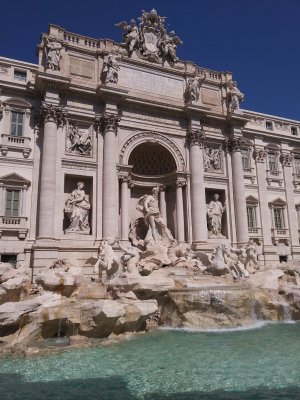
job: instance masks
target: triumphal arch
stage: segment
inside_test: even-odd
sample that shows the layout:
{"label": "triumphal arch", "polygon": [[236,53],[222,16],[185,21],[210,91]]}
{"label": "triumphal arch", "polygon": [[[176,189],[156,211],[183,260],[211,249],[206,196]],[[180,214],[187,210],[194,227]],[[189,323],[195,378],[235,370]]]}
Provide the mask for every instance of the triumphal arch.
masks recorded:
{"label": "triumphal arch", "polygon": [[[136,223],[142,216],[150,225],[156,223],[167,239],[172,237],[177,243],[190,244],[195,251],[210,253],[217,244],[225,240],[238,247],[252,241],[256,244],[260,263],[299,258],[300,167],[299,122],[242,109],[243,94],[229,72],[215,71],[178,58],[179,47],[184,43],[173,30],[167,31],[165,19],[154,10],[142,12],[138,20],[116,23],[121,42],[105,39],[95,39],[69,32],[58,26],[50,24],[48,34],[42,34],[37,50],[38,64],[0,58],[1,107],[0,112],[1,159],[0,188],[0,260],[27,263],[37,270],[59,258],[77,258],[88,271],[98,254],[100,242],[104,238],[112,243],[116,252],[143,235],[143,229]],[[151,201],[159,205],[159,218]],[[155,200],[147,199],[153,191]]]}

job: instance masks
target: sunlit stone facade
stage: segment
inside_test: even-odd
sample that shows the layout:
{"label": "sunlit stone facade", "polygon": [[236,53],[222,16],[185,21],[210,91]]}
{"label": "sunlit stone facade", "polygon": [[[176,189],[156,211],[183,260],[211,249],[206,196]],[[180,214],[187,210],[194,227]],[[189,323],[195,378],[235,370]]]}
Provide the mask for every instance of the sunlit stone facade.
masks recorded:
{"label": "sunlit stone facade", "polygon": [[[135,32],[129,29],[122,45],[106,39],[96,40],[66,31],[58,26],[50,25],[48,35],[43,35],[38,50],[38,65],[0,57],[1,118],[0,123],[0,252],[2,261],[26,262],[37,270],[58,258],[77,258],[90,273],[92,257],[97,257],[100,239],[106,237],[116,239],[115,248],[118,252],[118,240],[127,242],[130,226],[139,215],[136,208],[137,200],[156,186],[160,187],[159,197],[161,214],[175,238],[180,242],[192,243],[194,249],[209,252],[221,241],[227,239],[234,245],[242,245],[253,239],[257,244],[260,263],[299,258],[300,162],[300,122],[245,110],[239,107],[243,96],[233,83],[231,73],[210,70],[186,61],[176,60],[175,47],[159,47],[165,57],[153,50],[154,38],[148,47],[132,41]],[[209,226],[208,207],[216,193],[221,204],[220,230],[212,235]],[[70,199],[82,196],[84,204],[79,214],[75,212]],[[166,41],[172,39],[171,32]]]}

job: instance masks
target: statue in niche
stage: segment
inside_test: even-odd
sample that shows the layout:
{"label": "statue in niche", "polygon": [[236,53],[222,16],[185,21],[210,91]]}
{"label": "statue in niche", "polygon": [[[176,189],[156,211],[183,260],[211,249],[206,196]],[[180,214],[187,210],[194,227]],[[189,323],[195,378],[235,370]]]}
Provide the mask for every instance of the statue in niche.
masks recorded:
{"label": "statue in niche", "polygon": [[160,213],[158,202],[159,187],[153,187],[151,195],[144,195],[138,200],[137,209],[142,212],[144,216],[144,220],[148,228],[148,230],[144,242],[147,243],[151,242],[156,243],[162,242],[168,245],[170,241],[174,239],[170,231],[167,227],[165,222],[162,217]]}
{"label": "statue in niche", "polygon": [[221,150],[217,148],[214,148],[206,147],[204,153],[204,168],[205,172],[221,172]]}
{"label": "statue in niche", "polygon": [[228,89],[228,108],[229,112],[234,112],[240,109],[240,104],[243,100],[244,99],[244,95],[237,87],[237,82],[232,80],[230,80],[227,85]]}
{"label": "statue in niche", "polygon": [[67,137],[67,152],[79,154],[87,156],[91,156],[92,148],[92,144],[91,133],[89,132],[86,134],[79,130],[78,126],[75,124],[71,124],[68,126]]}
{"label": "statue in niche", "polygon": [[196,76],[192,78],[189,78],[187,82],[187,86],[185,92],[185,99],[186,103],[190,103],[199,101],[200,91],[200,87],[206,77],[205,73],[203,76]]}
{"label": "statue in niche", "polygon": [[225,208],[219,200],[219,195],[214,193],[213,198],[213,199],[207,206],[208,227],[209,233],[209,238],[220,238],[224,237],[221,232],[222,224],[222,216],[225,210]]}
{"label": "statue in niche", "polygon": [[60,64],[62,45],[54,39],[47,36],[48,35],[43,35],[44,44],[44,48],[46,59],[46,69],[49,69],[55,71],[59,71],[60,69]]}
{"label": "statue in niche", "polygon": [[94,266],[94,273],[98,273],[101,278],[103,282],[116,276],[120,269],[120,260],[115,254],[112,247],[113,242],[111,238],[107,238],[100,241],[99,252],[98,260]]}
{"label": "statue in niche", "polygon": [[91,207],[88,198],[83,190],[84,186],[84,182],[77,182],[77,189],[74,189],[68,198],[65,204],[65,211],[67,215],[70,220],[70,225],[65,231],[65,233],[71,233],[90,234],[90,228],[88,219],[89,217],[89,211]]}
{"label": "statue in niche", "polygon": [[110,54],[104,58],[104,64],[102,72],[103,76],[103,83],[107,84],[108,83],[118,83],[118,72],[120,69],[120,67],[115,54]]}

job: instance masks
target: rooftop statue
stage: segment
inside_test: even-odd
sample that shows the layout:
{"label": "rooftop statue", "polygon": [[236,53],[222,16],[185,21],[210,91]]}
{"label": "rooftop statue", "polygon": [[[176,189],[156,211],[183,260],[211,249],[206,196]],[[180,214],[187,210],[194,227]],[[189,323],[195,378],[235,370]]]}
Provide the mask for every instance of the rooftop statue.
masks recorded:
{"label": "rooftop statue", "polygon": [[227,85],[228,89],[228,111],[232,113],[240,109],[240,104],[243,100],[244,98],[244,94],[238,89],[236,81],[230,80]]}
{"label": "rooftop statue", "polygon": [[46,35],[43,35],[44,46],[44,50],[46,58],[46,69],[49,69],[55,71],[59,71],[60,69],[60,64],[62,45],[54,39]]}
{"label": "rooftop statue", "polygon": [[169,65],[174,66],[178,60],[176,53],[177,46],[183,43],[174,31],[167,32],[164,25],[166,17],[159,16],[156,10],[153,9],[149,12],[142,10],[142,15],[139,19],[139,27],[134,19],[129,23],[122,21],[116,24],[117,27],[123,30],[123,42],[127,49],[129,58],[135,50],[137,56],[149,61],[163,64],[167,61]]}

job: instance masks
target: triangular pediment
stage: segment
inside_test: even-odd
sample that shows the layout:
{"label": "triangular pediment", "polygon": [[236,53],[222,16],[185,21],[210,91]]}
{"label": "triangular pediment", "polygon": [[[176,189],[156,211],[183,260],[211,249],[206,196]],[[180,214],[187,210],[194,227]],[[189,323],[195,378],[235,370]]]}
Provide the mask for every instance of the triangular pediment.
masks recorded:
{"label": "triangular pediment", "polygon": [[248,204],[258,204],[258,199],[251,195],[249,195],[248,197],[247,195],[246,202]]}
{"label": "triangular pediment", "polygon": [[279,206],[283,207],[286,206],[286,202],[282,199],[280,198],[278,198],[274,200],[269,203],[270,204],[274,206],[278,206],[281,207]]}
{"label": "triangular pediment", "polygon": [[29,186],[31,183],[30,181],[19,175],[15,173],[13,173],[0,177],[0,182],[4,184],[10,184],[21,185],[25,185]]}

